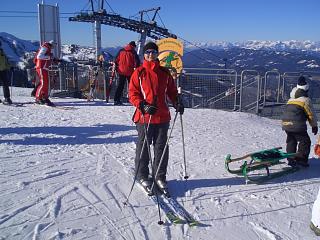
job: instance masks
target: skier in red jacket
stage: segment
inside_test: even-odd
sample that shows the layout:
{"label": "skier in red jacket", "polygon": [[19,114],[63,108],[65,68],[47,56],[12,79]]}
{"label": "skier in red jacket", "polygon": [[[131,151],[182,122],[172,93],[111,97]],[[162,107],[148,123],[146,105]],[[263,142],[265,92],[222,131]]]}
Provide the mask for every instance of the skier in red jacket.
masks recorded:
{"label": "skier in red jacket", "polygon": [[44,104],[50,106],[54,106],[54,105],[49,99],[49,68],[52,63],[54,59],[53,57],[52,50],[56,44],[53,40],[48,41],[50,42],[44,42],[41,46],[37,53],[35,61],[36,61],[36,71],[40,82],[35,95],[36,99],[36,103],[40,104]]}
{"label": "skier in red jacket", "polygon": [[114,100],[114,105],[122,105],[121,96],[122,98],[123,90],[126,82],[127,80],[129,84],[130,78],[131,76],[135,68],[136,68],[140,65],[140,61],[138,56],[135,50],[136,45],[134,41],[131,41],[131,42],[119,51],[116,57],[115,62],[117,67],[117,71],[119,74],[119,80],[117,88],[115,93]]}
{"label": "skier in red jacket", "polygon": [[[177,112],[183,114],[184,107],[178,99],[178,94],[176,86],[172,77],[167,69],[160,66],[158,58],[158,46],[153,42],[149,42],[143,47],[144,57],[144,63],[134,71],[130,80],[129,91],[129,100],[136,108],[133,118],[138,132],[138,139],[136,145],[135,169],[138,180],[148,193],[150,190],[152,182],[149,179],[149,170],[148,166],[150,160],[148,155],[147,144],[143,144],[145,136],[145,127],[150,122],[147,132],[148,143],[154,145],[154,154],[153,175],[157,171],[166,143],[170,120],[170,113],[167,101],[167,96],[173,104]],[[169,155],[169,148],[167,148],[162,162],[157,175],[154,180],[158,186],[163,192],[167,191],[166,175]]]}

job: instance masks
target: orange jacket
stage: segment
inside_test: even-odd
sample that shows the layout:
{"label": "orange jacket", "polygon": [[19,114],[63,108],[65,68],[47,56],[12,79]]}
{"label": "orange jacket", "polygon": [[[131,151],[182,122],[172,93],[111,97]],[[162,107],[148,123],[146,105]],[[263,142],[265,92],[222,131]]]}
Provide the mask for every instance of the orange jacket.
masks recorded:
{"label": "orange jacket", "polygon": [[[145,101],[150,104],[154,103],[158,107],[157,112],[153,115],[151,119],[151,123],[154,124],[169,122],[171,118],[167,100],[167,96],[174,105],[177,100],[177,89],[173,79],[171,75],[167,69],[159,65],[159,62],[152,62],[144,61],[142,66],[136,69],[132,75],[129,86],[129,100],[136,108],[133,118],[134,123],[143,123],[142,113],[139,108],[142,101]],[[145,113],[145,118],[146,124],[149,120],[149,114]]]}

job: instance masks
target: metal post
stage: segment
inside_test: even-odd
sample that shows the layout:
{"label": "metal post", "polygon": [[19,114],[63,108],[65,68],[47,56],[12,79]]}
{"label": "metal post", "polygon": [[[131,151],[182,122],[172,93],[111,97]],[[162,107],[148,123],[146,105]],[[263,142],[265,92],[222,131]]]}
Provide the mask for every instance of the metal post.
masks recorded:
{"label": "metal post", "polygon": [[260,75],[258,75],[258,79],[257,82],[258,80],[257,93],[256,108],[256,112],[258,115],[259,111],[259,107],[260,93],[261,92],[260,89],[260,83],[261,85],[260,80]]}
{"label": "metal post", "polygon": [[242,102],[243,86],[243,80],[245,73],[255,73],[256,75],[257,78],[258,76],[257,82],[258,80],[257,95],[256,110],[258,113],[259,107],[260,91],[260,77],[259,73],[255,70],[244,70],[241,72],[241,76],[240,91],[240,108],[239,110],[241,113],[242,109]]}
{"label": "metal post", "polygon": [[147,36],[147,32],[144,30],[143,29],[140,35],[140,38],[138,42],[138,48],[137,53],[141,61],[142,59],[143,61],[143,48],[145,44]]}
{"label": "metal post", "polygon": [[270,70],[272,71],[267,71],[265,74],[265,80],[264,89],[263,94],[264,92],[263,101],[263,106],[265,106],[266,100],[266,89],[268,76],[273,73],[277,75],[278,76],[277,93],[277,103],[279,103],[280,86],[280,79],[281,81],[280,73],[276,70]]}

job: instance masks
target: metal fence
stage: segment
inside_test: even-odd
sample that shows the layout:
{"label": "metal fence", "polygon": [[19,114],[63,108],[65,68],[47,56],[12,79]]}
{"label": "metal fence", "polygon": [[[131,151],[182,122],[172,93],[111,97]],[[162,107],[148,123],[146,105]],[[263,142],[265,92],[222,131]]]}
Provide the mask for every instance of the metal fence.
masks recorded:
{"label": "metal fence", "polygon": [[[106,98],[106,90],[109,84],[109,80],[111,76],[112,68],[110,64],[103,66],[102,71],[99,71],[99,67],[94,65],[78,64],[66,64],[53,67],[51,67],[49,71],[50,87],[52,96],[73,96],[75,97],[86,98],[90,91],[91,86],[94,85],[93,98],[105,100]],[[114,84],[117,85],[118,77],[116,73],[114,80]],[[113,89],[110,94],[113,96]],[[34,77],[37,76],[30,74]]]}
{"label": "metal fence", "polygon": [[206,108],[221,109],[229,111],[242,111],[251,112],[265,116],[279,118],[288,99],[289,99],[291,90],[296,86],[298,77],[302,75],[306,76],[309,80],[310,87],[309,94],[312,100],[316,112],[320,117],[320,72],[286,72],[282,74],[275,70],[265,72],[264,76],[255,70],[244,70],[239,74],[234,69],[204,69],[186,68],[180,77],[179,82],[183,90],[184,101],[186,106],[192,108]]}
{"label": "metal fence", "polygon": [[[281,73],[275,70],[269,71],[262,74],[254,70],[244,70],[239,73],[233,69],[185,68],[179,78],[179,84],[182,88],[183,99],[186,107],[193,108],[203,108],[220,109],[228,111],[243,111],[255,113],[264,116],[278,118],[281,114],[284,106],[289,98],[292,88],[296,86],[298,77],[302,75],[307,76],[310,86],[309,95],[311,98],[317,115],[320,115],[320,72],[289,72]],[[96,85],[94,97],[100,99],[106,100],[106,90],[109,84],[109,79],[111,75],[111,64],[104,65],[104,70],[101,76],[97,76],[97,66],[81,64],[66,64],[50,70],[50,82],[53,94],[59,96],[68,95],[80,97],[85,97],[89,90],[91,81],[96,80]],[[117,86],[118,77],[116,76],[112,85]],[[127,98],[127,88],[124,89],[123,98]],[[113,87],[110,96],[113,97],[115,87]]]}

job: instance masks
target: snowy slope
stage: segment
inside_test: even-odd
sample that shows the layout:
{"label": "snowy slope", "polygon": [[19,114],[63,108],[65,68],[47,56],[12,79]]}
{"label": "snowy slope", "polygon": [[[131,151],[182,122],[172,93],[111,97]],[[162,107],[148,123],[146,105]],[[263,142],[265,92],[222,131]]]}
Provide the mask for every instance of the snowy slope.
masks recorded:
{"label": "snowy slope", "polygon": [[[170,159],[168,173],[169,186],[173,195],[191,214],[204,225],[197,227],[190,227],[186,225],[157,224],[158,219],[157,210],[153,202],[146,197],[139,188],[135,187],[126,208],[122,204],[128,194],[132,179],[136,134],[131,118],[134,109],[130,106],[115,106],[98,101],[88,103],[82,99],[53,99],[58,105],[69,106],[68,110],[26,104],[21,107],[0,106],[0,239],[153,239],[185,239],[244,240],[317,239],[309,228],[312,205],[319,188],[320,161],[311,153],[310,168],[277,179],[261,185],[251,184],[246,185],[244,179],[227,173],[224,167],[224,157],[229,152],[235,157],[250,152],[278,146],[285,147],[285,134],[281,130],[279,121],[261,118],[251,114],[210,110],[188,109],[183,114],[187,157],[187,170],[190,177],[188,181],[183,180],[183,165],[180,122],[177,121],[170,144]],[[13,100],[17,102],[28,102],[32,100],[29,96],[31,89],[13,88]],[[315,144],[315,136],[311,140]]]}

